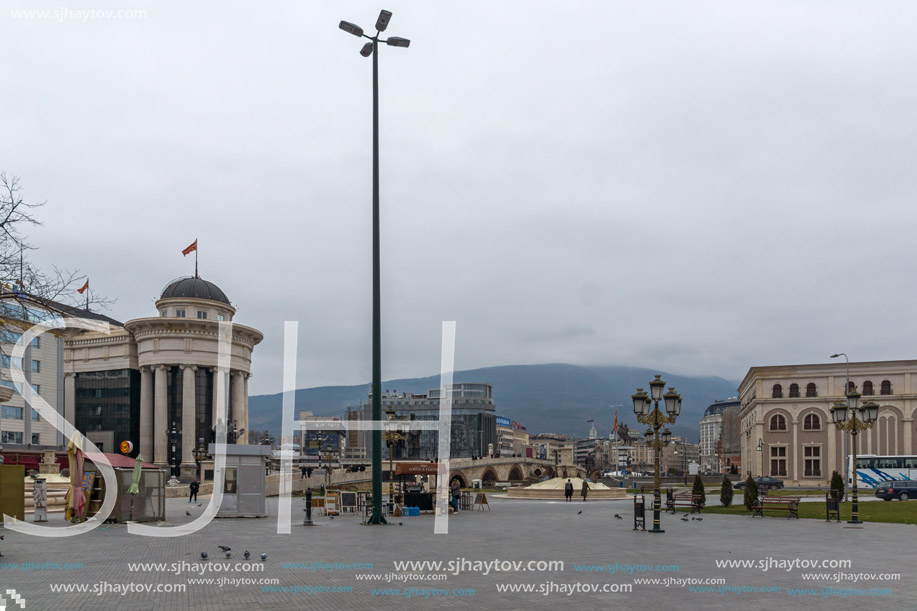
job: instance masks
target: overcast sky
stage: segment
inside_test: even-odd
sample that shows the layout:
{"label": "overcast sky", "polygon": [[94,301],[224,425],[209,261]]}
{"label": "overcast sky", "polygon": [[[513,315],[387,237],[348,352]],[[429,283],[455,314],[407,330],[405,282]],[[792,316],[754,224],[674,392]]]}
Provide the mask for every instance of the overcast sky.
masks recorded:
{"label": "overcast sky", "polygon": [[[47,200],[42,227],[31,233],[39,263],[77,267],[90,276],[93,290],[118,300],[107,314],[121,320],[153,315],[155,298],[171,279],[193,273],[193,259],[179,252],[198,237],[201,276],[218,284],[238,308],[236,321],[262,330],[266,339],[255,351],[251,394],[280,392],[283,322],[300,321],[298,387],[369,382],[371,370],[371,61],[358,55],[362,42],[338,29],[341,18],[371,28],[381,7],[394,12],[387,34],[411,38],[410,49],[383,47],[380,54],[383,347],[384,378],[432,375],[439,371],[441,321],[457,320],[456,368],[551,362],[644,366],[676,373],[741,378],[750,366],[827,361],[828,354],[845,350],[853,360],[913,359],[917,328],[912,322],[917,140],[917,5],[911,2],[670,2],[546,1],[227,2],[11,0],[0,15],[2,143],[0,169],[21,176],[28,200]],[[12,10],[145,10],[146,18],[16,18]]]}

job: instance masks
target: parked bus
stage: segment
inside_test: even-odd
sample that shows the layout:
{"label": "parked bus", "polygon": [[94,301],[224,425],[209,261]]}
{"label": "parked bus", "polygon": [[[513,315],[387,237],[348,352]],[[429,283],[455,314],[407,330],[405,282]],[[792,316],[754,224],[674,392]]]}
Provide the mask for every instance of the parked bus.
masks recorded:
{"label": "parked bus", "polygon": [[[857,456],[857,477],[858,487],[865,487],[874,488],[883,482],[895,480],[917,480],[917,455],[900,455],[884,456],[868,454]],[[852,462],[853,458],[851,454],[848,458],[848,487],[853,486]]]}

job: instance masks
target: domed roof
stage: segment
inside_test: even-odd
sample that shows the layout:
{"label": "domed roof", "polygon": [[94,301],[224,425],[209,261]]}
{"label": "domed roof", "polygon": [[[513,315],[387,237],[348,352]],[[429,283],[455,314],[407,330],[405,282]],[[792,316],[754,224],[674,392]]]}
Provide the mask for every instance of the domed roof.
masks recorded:
{"label": "domed roof", "polygon": [[185,277],[171,282],[163,291],[161,295],[161,299],[172,298],[186,298],[203,299],[220,302],[231,305],[230,301],[223,291],[215,284],[197,277]]}
{"label": "domed roof", "polygon": [[706,410],[704,416],[708,416],[722,414],[728,407],[737,406],[740,404],[739,399],[734,397],[724,400],[719,400],[709,406]]}

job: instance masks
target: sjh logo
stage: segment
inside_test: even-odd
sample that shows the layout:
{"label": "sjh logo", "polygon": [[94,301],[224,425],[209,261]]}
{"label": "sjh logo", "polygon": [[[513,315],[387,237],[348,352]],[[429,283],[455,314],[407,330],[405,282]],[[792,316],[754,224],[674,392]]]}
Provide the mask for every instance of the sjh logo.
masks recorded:
{"label": "sjh logo", "polygon": [[[11,589],[6,589],[6,595],[10,597],[14,604],[18,604],[19,607],[23,609],[25,608],[25,601],[15,590]],[[6,611],[6,598],[0,594],[0,611]]]}

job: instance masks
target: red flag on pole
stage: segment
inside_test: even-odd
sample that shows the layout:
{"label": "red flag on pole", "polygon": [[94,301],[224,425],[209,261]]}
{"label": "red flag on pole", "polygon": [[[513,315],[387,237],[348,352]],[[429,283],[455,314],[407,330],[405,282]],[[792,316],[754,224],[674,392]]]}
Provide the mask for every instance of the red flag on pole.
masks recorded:
{"label": "red flag on pole", "polygon": [[82,294],[88,289],[89,285],[89,281],[87,278],[87,280],[83,286],[77,290],[79,294]]}
{"label": "red flag on pole", "polygon": [[193,243],[184,249],[183,249],[182,253],[185,257],[186,256],[192,252],[197,250],[197,238]]}
{"label": "red flag on pole", "polygon": [[617,438],[618,419],[617,416],[617,407],[615,410],[614,426],[613,429],[614,439],[616,442]]}

